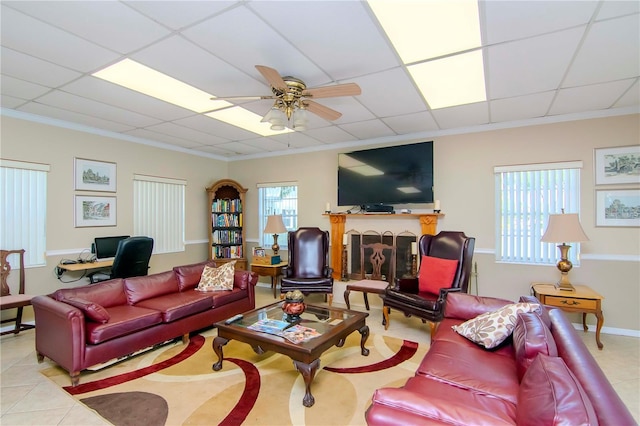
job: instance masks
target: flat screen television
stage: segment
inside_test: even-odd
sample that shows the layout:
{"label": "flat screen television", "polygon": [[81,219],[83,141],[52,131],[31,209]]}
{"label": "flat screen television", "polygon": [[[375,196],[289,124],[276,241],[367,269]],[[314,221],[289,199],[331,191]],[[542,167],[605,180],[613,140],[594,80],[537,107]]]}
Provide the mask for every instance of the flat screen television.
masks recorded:
{"label": "flat screen television", "polygon": [[338,206],[359,206],[379,204],[400,204],[433,203],[433,141],[362,150],[338,154]]}
{"label": "flat screen television", "polygon": [[95,237],[94,242],[95,253],[96,259],[107,259],[114,258],[116,254],[119,243],[122,240],[129,238],[129,236],[112,236],[108,237]]}

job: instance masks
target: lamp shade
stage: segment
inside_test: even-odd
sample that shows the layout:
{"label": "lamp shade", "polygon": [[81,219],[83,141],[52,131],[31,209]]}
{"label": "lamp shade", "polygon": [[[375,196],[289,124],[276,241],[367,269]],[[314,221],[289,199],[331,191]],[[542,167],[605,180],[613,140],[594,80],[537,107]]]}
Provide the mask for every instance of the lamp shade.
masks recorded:
{"label": "lamp shade", "polygon": [[545,232],[541,239],[542,242],[555,243],[582,242],[589,240],[581,226],[579,219],[578,214],[574,213],[572,214],[555,214],[549,215],[549,221]]}
{"label": "lamp shade", "polygon": [[267,223],[264,230],[264,233],[269,234],[278,234],[288,232],[283,222],[282,215],[269,215],[267,218]]}

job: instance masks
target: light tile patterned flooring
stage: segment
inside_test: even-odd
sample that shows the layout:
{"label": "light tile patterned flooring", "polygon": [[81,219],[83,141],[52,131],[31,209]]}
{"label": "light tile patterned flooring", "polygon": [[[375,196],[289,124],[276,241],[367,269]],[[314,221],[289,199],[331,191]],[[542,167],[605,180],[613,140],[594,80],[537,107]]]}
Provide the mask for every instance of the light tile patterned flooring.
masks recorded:
{"label": "light tile patterned flooring", "polygon": [[[76,401],[39,373],[39,370],[53,365],[47,358],[43,364],[37,363],[34,347],[34,331],[30,330],[16,335],[8,335],[0,337],[0,424],[4,426],[15,425],[109,425],[102,418]],[[640,420],[640,338],[602,334],[602,340],[605,350],[599,351],[596,346],[594,333],[581,333],[585,343],[619,394],[631,411],[637,422]],[[428,341],[428,325],[422,324],[420,320],[392,313],[390,326],[386,333],[393,336],[419,342]],[[379,300],[376,295],[370,295],[371,309],[367,322],[372,334],[385,333],[381,323],[382,317]],[[274,302],[271,289],[259,285],[256,290],[258,307]],[[352,292],[350,300],[353,309],[365,311],[361,293]],[[342,294],[344,283],[336,284],[334,302],[335,306],[344,306]],[[321,295],[311,295],[307,301],[311,303],[322,303]]]}

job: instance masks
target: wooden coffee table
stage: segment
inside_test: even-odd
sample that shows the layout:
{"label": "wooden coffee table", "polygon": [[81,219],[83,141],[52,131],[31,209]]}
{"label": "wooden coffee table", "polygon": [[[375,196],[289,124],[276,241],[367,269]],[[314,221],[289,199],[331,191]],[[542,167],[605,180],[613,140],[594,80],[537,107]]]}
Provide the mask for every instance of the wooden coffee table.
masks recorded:
{"label": "wooden coffee table", "polygon": [[223,321],[215,323],[218,334],[213,343],[213,349],[219,360],[211,367],[216,371],[221,370],[223,361],[223,347],[230,340],[237,340],[251,345],[257,354],[262,354],[267,351],[273,351],[290,357],[293,361],[295,367],[301,374],[305,382],[306,390],[303,402],[304,407],[311,407],[315,401],[311,393],[310,386],[319,367],[321,354],[333,346],[342,347],[348,335],[357,330],[361,335],[361,353],[364,357],[369,355],[369,350],[365,348],[365,343],[369,335],[369,328],[365,322],[368,313],[347,310],[339,308],[308,305],[300,320],[297,324],[315,329],[321,335],[305,342],[295,344],[279,336],[253,330],[247,327],[262,319],[274,319],[283,320],[284,314],[281,309],[282,301],[244,313],[242,318],[230,324]]}

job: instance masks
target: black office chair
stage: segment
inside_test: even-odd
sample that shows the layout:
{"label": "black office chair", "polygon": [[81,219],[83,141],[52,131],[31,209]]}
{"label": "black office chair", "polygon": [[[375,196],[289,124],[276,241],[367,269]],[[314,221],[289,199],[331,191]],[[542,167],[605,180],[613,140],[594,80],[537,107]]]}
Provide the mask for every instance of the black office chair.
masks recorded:
{"label": "black office chair", "polygon": [[153,248],[154,240],[149,237],[137,236],[139,237],[131,237],[120,241],[116,253],[112,267],[109,271],[103,270],[90,273],[88,276],[91,284],[115,278],[125,278],[137,276],[144,276],[148,274],[149,263]]}

